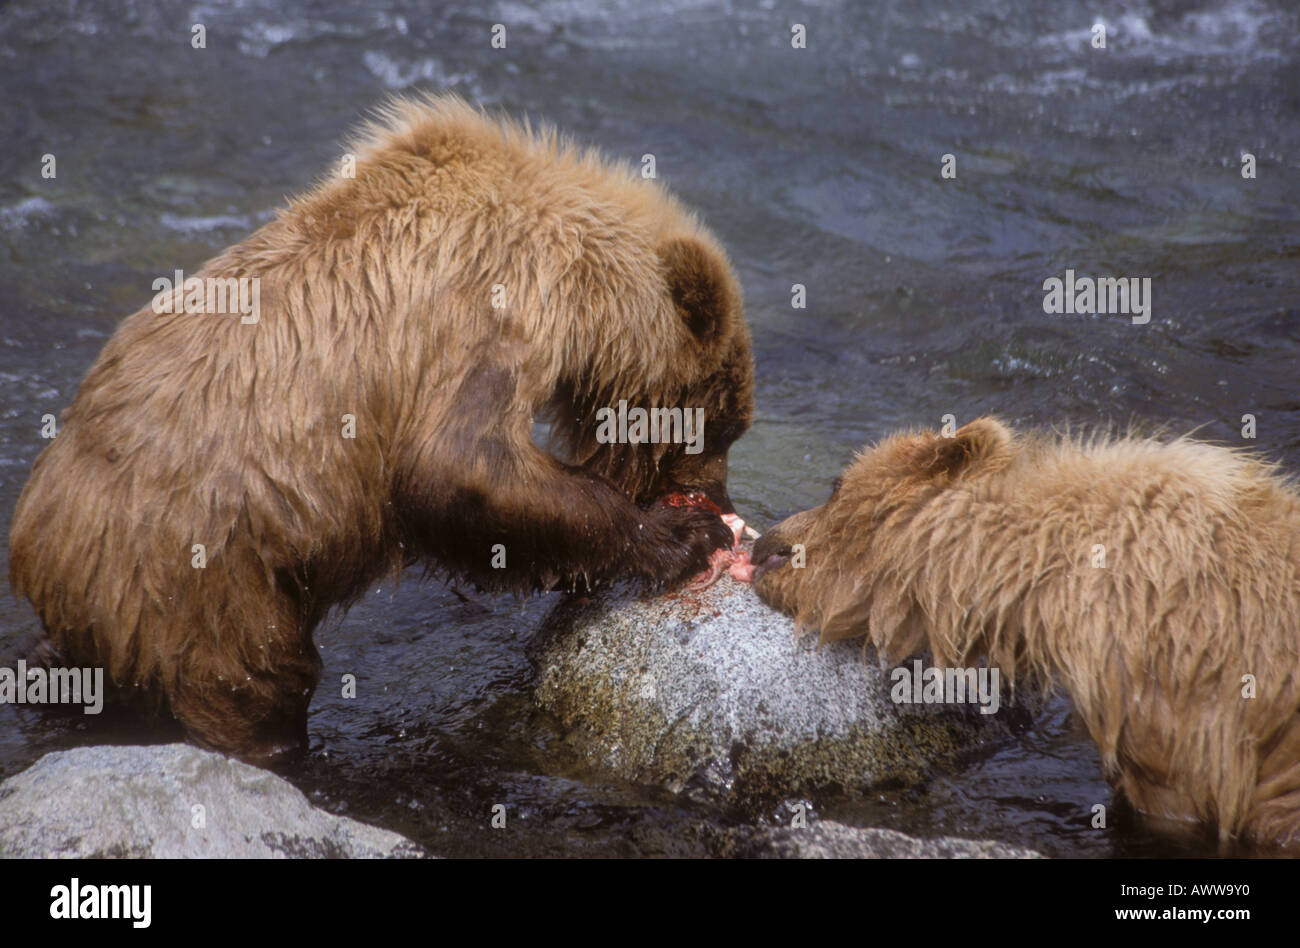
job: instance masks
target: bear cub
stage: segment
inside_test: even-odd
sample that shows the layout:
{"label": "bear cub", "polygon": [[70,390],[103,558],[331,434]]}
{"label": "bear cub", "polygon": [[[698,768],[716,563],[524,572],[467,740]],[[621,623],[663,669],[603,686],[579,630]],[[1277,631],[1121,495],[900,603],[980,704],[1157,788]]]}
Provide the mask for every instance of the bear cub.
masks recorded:
{"label": "bear cub", "polygon": [[1009,678],[1020,675],[1062,683],[1099,748],[1106,777],[1137,810],[1149,816],[1216,827],[1221,839],[1240,838],[1264,844],[1300,844],[1300,493],[1271,466],[1244,453],[1184,439],[1168,442],[1132,437],[1066,438],[1017,434],[993,418],[979,418],[947,437],[929,433],[898,434],[861,453],[842,475],[826,504],[789,518],[760,538],[752,553],[756,594],[826,641],[865,636],[887,657],[900,661],[928,647],[937,666],[967,666],[984,658]]}

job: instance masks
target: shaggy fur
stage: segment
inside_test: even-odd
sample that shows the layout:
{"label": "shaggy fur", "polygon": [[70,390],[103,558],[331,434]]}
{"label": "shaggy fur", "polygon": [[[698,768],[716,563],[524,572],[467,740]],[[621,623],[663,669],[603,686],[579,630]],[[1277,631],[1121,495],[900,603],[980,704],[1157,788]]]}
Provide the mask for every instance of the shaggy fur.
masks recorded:
{"label": "shaggy fur", "polygon": [[[672,490],[695,487],[727,510],[726,450],[750,423],[753,366],[739,289],[723,251],[695,218],[655,184],[544,132],[489,119],[454,99],[393,103],[350,149],[358,154],[355,178],[331,177],[194,275],[260,279],[261,321],[245,326],[236,315],[157,315],[148,307],[126,319],[94,364],[19,500],[10,536],[11,584],[31,600],[66,661],[105,666],[113,683],[177,717],[197,743],[261,762],[305,742],[306,711],[320,668],[310,632],[333,605],[354,600],[379,576],[415,560],[493,590],[524,592],[631,577],[657,587],[699,572],[732,535],[715,514],[649,502]],[[635,405],[705,409],[704,451],[688,456],[681,445],[604,445],[596,442],[595,412],[623,398]],[[534,419],[548,419],[570,463],[561,463],[530,440]],[[207,568],[193,569],[191,547],[206,545]],[[505,545],[507,569],[492,568],[493,546]],[[344,414],[355,415],[355,439],[342,438]],[[492,307],[493,284],[505,286],[505,308]]]}
{"label": "shaggy fur", "polygon": [[[1244,837],[1263,843],[1300,843],[1300,496],[1270,465],[1231,450],[1195,442],[1099,437],[1089,441],[1017,436],[994,419],[981,418],[947,438],[929,433],[895,435],[858,456],[823,506],[790,517],[764,536],[753,550],[758,595],[828,641],[866,635],[885,655],[900,660],[929,646],[938,666],[967,666],[982,657],[1008,674],[1062,682],[1100,749],[1106,776],[1138,810],[1153,816],[1216,825],[1222,838]],[[794,568],[788,561],[793,543],[806,546],[806,569]],[[1256,677],[1257,697],[1243,698],[1243,675]],[[1105,567],[1094,566],[1095,545],[1105,546]]]}

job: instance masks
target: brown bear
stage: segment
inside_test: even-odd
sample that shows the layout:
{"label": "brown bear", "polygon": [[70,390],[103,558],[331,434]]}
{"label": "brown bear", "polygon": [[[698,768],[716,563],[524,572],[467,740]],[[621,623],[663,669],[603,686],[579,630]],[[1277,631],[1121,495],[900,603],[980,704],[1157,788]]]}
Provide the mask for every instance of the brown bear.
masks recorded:
{"label": "brown bear", "polygon": [[[661,588],[700,572],[733,537],[716,512],[734,513],[726,493],[727,449],[749,426],[753,404],[752,356],[739,287],[723,250],[696,218],[654,182],[545,132],[486,116],[453,98],[391,103],[354,146],[355,165],[290,203],[276,219],[123,322],[93,365],[18,501],[10,537],[10,583],[34,604],[50,640],[68,663],[105,666],[116,687],[177,718],[193,742],[262,763],[305,744],[307,707],[321,668],[311,631],[332,606],[356,600],[379,576],[414,562],[499,592],[585,587],[623,577]],[[601,415],[622,404],[666,414],[660,439],[601,437]],[[257,312],[193,313],[234,280],[253,286]],[[693,443],[668,430],[669,412],[699,412]],[[548,421],[561,461],[532,441],[534,419]],[[699,503],[654,503],[670,495],[701,498]]]}
{"label": "brown bear", "polygon": [[1101,436],[1086,439],[1015,434],[993,418],[979,418],[947,438],[930,432],[895,435],[858,455],[822,506],[792,516],[764,535],[753,548],[755,592],[768,604],[796,617],[800,630],[818,629],[823,642],[865,635],[888,658],[903,659],[929,646],[937,666],[966,666],[982,657],[1004,674],[1062,681],[1101,753],[1106,777],[1142,814],[1216,827],[1221,839],[1239,837],[1262,843],[1300,844],[1300,494],[1268,464],[1240,452],[1193,441]]}

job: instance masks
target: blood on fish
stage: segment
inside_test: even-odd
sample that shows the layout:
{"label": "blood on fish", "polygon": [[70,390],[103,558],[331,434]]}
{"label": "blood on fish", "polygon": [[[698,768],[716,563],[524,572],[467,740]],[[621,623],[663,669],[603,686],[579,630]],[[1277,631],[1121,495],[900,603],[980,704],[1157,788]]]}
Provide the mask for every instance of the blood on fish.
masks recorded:
{"label": "blood on fish", "polygon": [[[701,591],[713,585],[725,570],[736,581],[748,583],[752,581],[754,568],[748,551],[736,549],[718,549],[711,554],[708,569],[693,579],[687,586],[688,591]],[[759,534],[747,525],[743,519],[735,513],[723,514],[717,504],[700,491],[689,490],[670,493],[656,501],[659,506],[693,507],[717,514],[732,531],[734,544],[738,546],[744,538],[758,539]]]}
{"label": "blood on fish", "polygon": [[696,507],[723,516],[720,508],[702,492],[693,490],[672,492],[662,497],[656,502],[658,506],[689,507]]}
{"label": "blood on fish", "polygon": [[752,561],[748,551],[739,551],[734,554],[734,559],[728,571],[730,576],[737,581],[747,583],[752,583],[756,567]]}

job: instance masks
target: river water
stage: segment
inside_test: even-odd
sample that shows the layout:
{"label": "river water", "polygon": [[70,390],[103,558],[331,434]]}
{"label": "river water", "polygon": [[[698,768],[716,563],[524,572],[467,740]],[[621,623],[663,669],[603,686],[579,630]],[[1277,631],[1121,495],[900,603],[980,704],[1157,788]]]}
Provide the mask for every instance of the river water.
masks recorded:
{"label": "river water", "polygon": [[[1162,424],[1239,444],[1243,414],[1256,416],[1258,450],[1300,471],[1300,303],[1300,13],[1286,0],[1113,0],[1105,5],[1106,49],[1091,45],[1097,5],[1074,0],[751,3],[554,0],[476,4],[315,2],[293,5],[261,0],[211,2],[10,0],[0,12],[0,537],[40,445],[40,415],[62,409],[118,320],[149,300],[153,278],[198,264],[254,229],[337,160],[340,139],[385,94],[431,88],[544,120],[632,162],[653,153],[659,177],[700,212],[730,251],[745,289],[759,373],[757,422],[732,453],[732,499],[760,527],[821,499],[856,447],[895,428],[995,412],[1017,425]],[[312,760],[293,779],[325,807],[402,831],[441,854],[625,855],[698,854],[689,825],[749,818],[586,775],[551,723],[530,708],[525,644],[551,603],[463,598],[411,574],[318,630],[328,680],[364,668],[364,695],[350,702],[322,686],[311,707]],[[1111,801],[1093,747],[1060,698],[1023,733],[913,787],[810,801],[820,815],[919,833],[993,837],[1063,856],[1209,854],[1205,845],[1157,839],[1123,818],[1106,833],[1090,828],[1090,807]],[[1152,318],[1044,315],[1042,282],[1065,273],[1151,278]],[[14,772],[52,748],[133,735],[0,707],[0,776]],[[12,654],[37,628],[28,605],[0,596],[0,654]],[[485,828],[492,803],[524,816],[507,835]],[[56,155],[57,178],[42,178],[42,155]],[[206,49],[191,47],[193,23],[206,27]],[[792,24],[806,27],[806,49],[792,48]],[[489,45],[496,23],[506,26],[506,49]],[[956,178],[940,176],[943,155],[955,156]],[[1254,156],[1256,177],[1242,177],[1242,153]],[[792,307],[792,285],[805,287],[806,307]]]}

